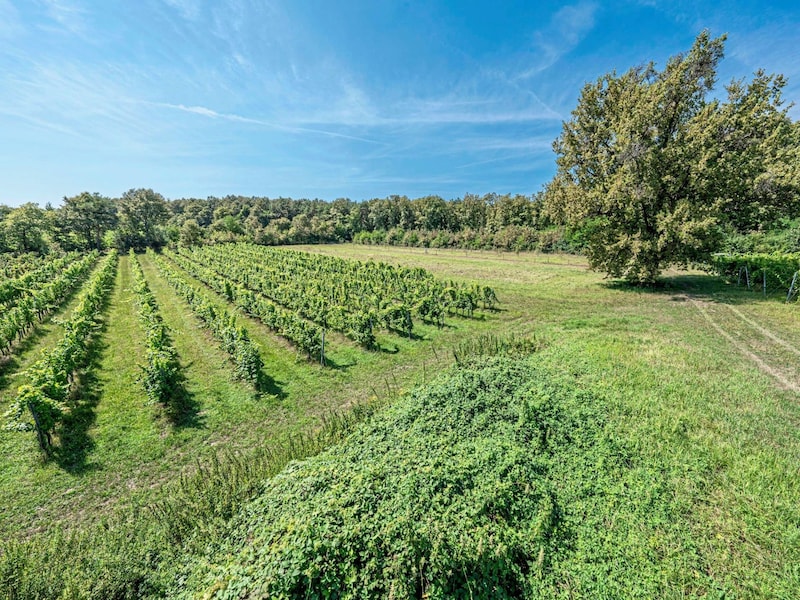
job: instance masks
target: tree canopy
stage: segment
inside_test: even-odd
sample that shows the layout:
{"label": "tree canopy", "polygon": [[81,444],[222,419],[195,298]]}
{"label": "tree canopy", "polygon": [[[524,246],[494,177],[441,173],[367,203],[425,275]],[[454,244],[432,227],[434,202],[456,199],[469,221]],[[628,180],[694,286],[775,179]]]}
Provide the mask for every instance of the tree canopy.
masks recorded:
{"label": "tree canopy", "polygon": [[689,52],[672,57],[661,72],[652,63],[633,68],[621,75],[612,72],[583,87],[578,104],[554,145],[557,156],[557,173],[545,194],[549,212],[565,223],[585,228],[590,265],[612,276],[639,282],[653,282],[664,267],[704,260],[718,247],[726,227],[738,230],[767,226],[779,217],[798,213],[798,189],[797,166],[790,161],[797,152],[797,124],[790,121],[780,95],[786,79],[758,71],[749,85],[737,80],[727,86],[727,102],[708,97],[715,84],[718,63],[723,57],[725,36],[713,39],[707,31],[700,34]]}
{"label": "tree canopy", "polygon": [[162,195],[152,190],[152,189],[130,189],[123,194],[118,203],[119,229],[119,235],[125,247],[134,247],[143,248],[149,246],[158,245],[163,241],[159,235],[158,226],[166,222],[169,212],[166,201]]}
{"label": "tree canopy", "polygon": [[109,198],[104,197],[97,193],[82,192],[81,194],[71,197],[65,197],[62,209],[62,218],[66,229],[80,237],[86,248],[102,249],[104,233],[115,226],[117,219],[115,203]]}

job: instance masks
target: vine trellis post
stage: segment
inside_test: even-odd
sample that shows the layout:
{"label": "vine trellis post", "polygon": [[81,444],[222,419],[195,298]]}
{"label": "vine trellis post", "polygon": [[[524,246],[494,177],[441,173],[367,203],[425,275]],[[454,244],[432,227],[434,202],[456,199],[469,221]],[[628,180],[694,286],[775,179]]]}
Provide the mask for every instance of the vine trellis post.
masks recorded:
{"label": "vine trellis post", "polygon": [[800,273],[800,271],[795,271],[792,280],[789,290],[787,294],[786,302],[788,303],[794,295],[796,291],[795,287],[797,283],[798,276]]}

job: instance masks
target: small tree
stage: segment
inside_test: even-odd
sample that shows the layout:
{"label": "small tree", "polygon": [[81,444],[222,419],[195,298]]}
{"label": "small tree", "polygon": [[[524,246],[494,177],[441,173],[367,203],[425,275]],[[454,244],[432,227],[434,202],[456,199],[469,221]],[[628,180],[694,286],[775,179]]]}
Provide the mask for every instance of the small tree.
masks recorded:
{"label": "small tree", "polygon": [[181,227],[179,241],[180,245],[186,247],[201,245],[203,237],[203,231],[195,219],[187,219]]}
{"label": "small tree", "polygon": [[158,228],[165,223],[169,215],[169,211],[166,201],[162,195],[150,189],[131,189],[123,194],[118,203],[119,225],[119,241],[126,247],[144,247],[158,245],[163,242]]}
{"label": "small tree", "polygon": [[51,223],[45,212],[34,203],[26,203],[10,212],[2,222],[4,242],[11,250],[19,252],[45,252],[47,248],[46,237],[51,228]]}
{"label": "small tree", "polygon": [[85,243],[85,248],[102,249],[103,239],[106,232],[115,226],[117,218],[116,208],[112,200],[95,193],[83,192],[75,197],[65,197],[62,212],[66,227],[80,237]]}
{"label": "small tree", "polygon": [[585,86],[571,120],[563,124],[563,132],[554,144],[559,170],[545,193],[548,210],[556,219],[581,229],[587,240],[587,255],[592,267],[635,282],[653,282],[664,267],[704,260],[720,243],[722,228],[726,223],[752,223],[752,215],[770,204],[785,207],[798,197],[784,174],[786,158],[781,149],[792,137],[792,124],[781,104],[780,93],[784,79],[758,73],[750,86],[734,81],[728,88],[729,102],[707,101],[706,96],[713,89],[717,66],[723,55],[724,37],[713,39],[703,31],[689,52],[671,58],[663,71],[657,71],[653,64],[634,68],[620,76],[612,72]]}

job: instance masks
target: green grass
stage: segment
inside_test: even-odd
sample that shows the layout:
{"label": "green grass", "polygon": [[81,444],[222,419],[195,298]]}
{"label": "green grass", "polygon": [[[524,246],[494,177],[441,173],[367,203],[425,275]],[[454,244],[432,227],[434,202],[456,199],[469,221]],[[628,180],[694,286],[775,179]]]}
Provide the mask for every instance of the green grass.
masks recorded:
{"label": "green grass", "polygon": [[[621,527],[610,504],[607,519],[598,526],[597,545],[608,545],[622,535],[649,541],[647,551],[675,566],[676,556],[689,556],[686,571],[671,566],[670,586],[655,589],[663,597],[715,592],[720,587],[739,597],[791,597],[800,586],[800,412],[799,395],[753,361],[752,354],[790,381],[797,381],[799,356],[738,316],[728,305],[794,349],[800,347],[799,306],[738,289],[701,274],[668,274],[666,285],[653,291],[616,285],[587,270],[580,257],[371,247],[342,245],[309,247],[310,251],[421,266],[442,277],[492,284],[502,308],[481,320],[450,319],[446,330],[422,329],[424,340],[410,341],[393,335],[381,339],[385,352],[365,353],[340,338],[331,341],[337,367],[324,369],[305,361],[256,321],[242,317],[262,353],[276,393],[259,396],[230,378],[230,363],[143,256],[141,263],[179,353],[196,414],[194,425],[174,428],[149,405],[135,380],[141,335],[125,284],[127,258],[123,259],[98,350],[97,401],[86,435],[88,442],[81,469],[68,470],[56,464],[41,464],[31,435],[0,432],[4,460],[0,469],[0,531],[7,537],[25,537],[38,530],[59,528],[62,521],[95,521],[129,505],[145,505],[159,496],[161,485],[208,463],[215,450],[237,449],[246,454],[265,444],[278,443],[318,428],[328,413],[361,404],[374,395],[390,397],[428,379],[454,360],[450,350],[464,340],[481,333],[531,335],[544,347],[537,353],[537,369],[564,378],[602,404],[605,427],[624,439],[638,462],[659,466],[659,477],[679,511],[680,536],[669,526],[661,534],[657,520],[665,518],[654,504],[654,518]],[[42,348],[59,338],[56,330],[35,340]],[[724,330],[736,344],[720,334],[706,316]],[[24,363],[33,348],[19,358]],[[16,376],[4,370],[8,382]]]}

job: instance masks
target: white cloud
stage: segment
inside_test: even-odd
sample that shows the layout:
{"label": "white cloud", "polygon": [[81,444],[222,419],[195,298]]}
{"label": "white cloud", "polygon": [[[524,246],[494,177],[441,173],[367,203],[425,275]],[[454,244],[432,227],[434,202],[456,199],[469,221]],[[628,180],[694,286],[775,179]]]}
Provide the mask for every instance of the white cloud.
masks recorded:
{"label": "white cloud", "polygon": [[85,18],[87,11],[78,3],[73,0],[42,0],[47,14],[50,19],[58,24],[61,29],[73,35],[81,37],[87,37],[87,27],[85,22]]}
{"label": "white cloud", "polygon": [[177,11],[185,20],[194,21],[200,16],[200,11],[201,7],[200,0],[163,0],[166,4]]}
{"label": "white cloud", "polygon": [[577,46],[594,27],[597,3],[583,0],[577,4],[565,6],[558,10],[546,27],[534,33],[534,50],[533,65],[518,75],[518,79],[526,79],[546,70],[557,62],[563,56],[567,54]]}
{"label": "white cloud", "polygon": [[235,114],[225,113],[221,113],[205,107],[199,106],[187,106],[182,104],[154,103],[154,105],[199,115],[206,117],[234,122],[256,125],[286,132],[300,134],[312,134],[363,142],[373,144],[379,144],[380,142],[370,139],[340,133],[331,131],[311,128],[288,125],[262,119],[243,116]]}

